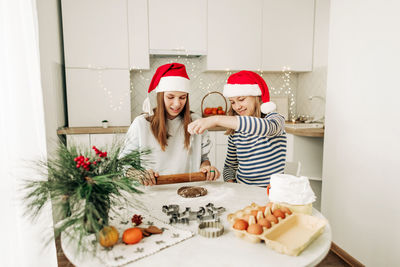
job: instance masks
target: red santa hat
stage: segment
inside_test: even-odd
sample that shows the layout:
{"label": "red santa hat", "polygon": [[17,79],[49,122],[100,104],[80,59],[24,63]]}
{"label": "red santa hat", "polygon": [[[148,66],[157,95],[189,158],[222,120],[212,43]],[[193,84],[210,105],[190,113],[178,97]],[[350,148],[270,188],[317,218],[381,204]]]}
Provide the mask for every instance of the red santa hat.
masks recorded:
{"label": "red santa hat", "polygon": [[233,74],[229,77],[226,85],[224,85],[223,95],[226,97],[251,96],[260,96],[263,103],[260,108],[262,113],[265,114],[276,110],[276,105],[270,101],[270,97],[268,87],[266,83],[262,77],[256,73],[249,71],[244,70],[237,73]]}
{"label": "red santa hat", "polygon": [[[189,89],[190,85],[189,82],[189,78],[186,71],[185,65],[178,63],[170,63],[158,67],[155,73],[149,86],[148,93],[152,92],[153,90],[158,93],[159,92],[176,91],[185,92],[189,93]],[[143,111],[152,115],[152,111],[148,95],[143,104]]]}

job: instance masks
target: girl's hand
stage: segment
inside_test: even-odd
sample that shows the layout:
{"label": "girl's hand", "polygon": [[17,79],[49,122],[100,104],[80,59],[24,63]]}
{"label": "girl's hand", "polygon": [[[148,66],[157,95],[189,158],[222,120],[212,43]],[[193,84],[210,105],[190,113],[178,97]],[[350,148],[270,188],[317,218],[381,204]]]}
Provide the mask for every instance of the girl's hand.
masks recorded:
{"label": "girl's hand", "polygon": [[214,117],[207,117],[209,118],[204,118],[198,119],[188,125],[188,132],[191,134],[201,134],[206,130],[208,129],[216,126],[215,119]]}
{"label": "girl's hand", "polygon": [[147,186],[151,186],[156,184],[156,179],[159,175],[159,173],[154,171],[150,169],[148,171],[147,169],[147,174],[143,180],[141,181],[143,185]]}
{"label": "girl's hand", "polygon": [[204,166],[200,168],[200,172],[207,173],[207,175],[206,180],[210,181],[218,179],[220,177],[220,173],[217,168],[216,168],[213,166]]}

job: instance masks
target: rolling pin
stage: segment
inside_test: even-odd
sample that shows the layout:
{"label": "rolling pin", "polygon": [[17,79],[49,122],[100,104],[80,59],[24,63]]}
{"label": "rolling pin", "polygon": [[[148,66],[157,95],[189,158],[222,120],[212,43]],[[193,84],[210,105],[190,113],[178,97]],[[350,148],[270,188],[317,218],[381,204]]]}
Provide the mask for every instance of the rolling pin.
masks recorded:
{"label": "rolling pin", "polygon": [[156,178],[156,183],[157,185],[166,184],[181,183],[188,182],[205,181],[206,179],[206,173],[200,172],[196,172],[194,173],[187,173],[168,175],[160,175],[160,176]]}

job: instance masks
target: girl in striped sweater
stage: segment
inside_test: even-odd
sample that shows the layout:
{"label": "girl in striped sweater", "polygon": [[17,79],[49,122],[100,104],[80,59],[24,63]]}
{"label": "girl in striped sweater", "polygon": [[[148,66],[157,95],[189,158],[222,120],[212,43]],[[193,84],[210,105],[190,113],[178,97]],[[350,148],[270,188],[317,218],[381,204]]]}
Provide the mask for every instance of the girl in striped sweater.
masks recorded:
{"label": "girl in striped sweater", "polygon": [[277,173],[282,173],[285,167],[286,151],[286,134],[284,130],[284,125],[285,121],[283,116],[275,112],[276,107],[274,103],[270,102],[268,88],[262,77],[255,73],[250,71],[241,71],[230,76],[224,88],[223,95],[229,99],[231,106],[228,112],[228,116],[213,116],[196,120],[188,125],[188,131],[192,134],[200,134],[210,128],[220,126],[227,128],[228,140],[228,149],[223,172],[223,177],[226,182],[235,182],[264,187],[268,185],[272,174]]}

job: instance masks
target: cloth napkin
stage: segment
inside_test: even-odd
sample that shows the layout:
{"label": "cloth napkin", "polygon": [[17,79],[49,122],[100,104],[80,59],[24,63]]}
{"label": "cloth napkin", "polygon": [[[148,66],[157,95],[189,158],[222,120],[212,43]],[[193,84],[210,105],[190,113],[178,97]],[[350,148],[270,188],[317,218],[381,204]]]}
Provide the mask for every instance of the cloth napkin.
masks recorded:
{"label": "cloth napkin", "polygon": [[[86,248],[93,250],[93,254],[103,262],[105,266],[121,266],[151,255],[185,240],[195,235],[190,231],[181,229],[175,226],[163,222],[153,217],[144,211],[130,207],[119,207],[110,212],[110,217],[109,225],[113,226],[118,230],[120,237],[119,242],[111,248],[104,248],[96,241],[94,235],[87,236],[82,240],[82,244],[86,244]],[[143,220],[139,227],[146,228],[151,225],[153,225],[163,230],[163,234],[154,234],[148,237],[144,237],[139,243],[131,245],[127,245],[122,242],[122,235],[125,229],[133,227],[131,220],[134,213],[142,216]],[[77,242],[73,240],[68,239],[68,242]],[[92,246],[94,243],[95,247]]]}

